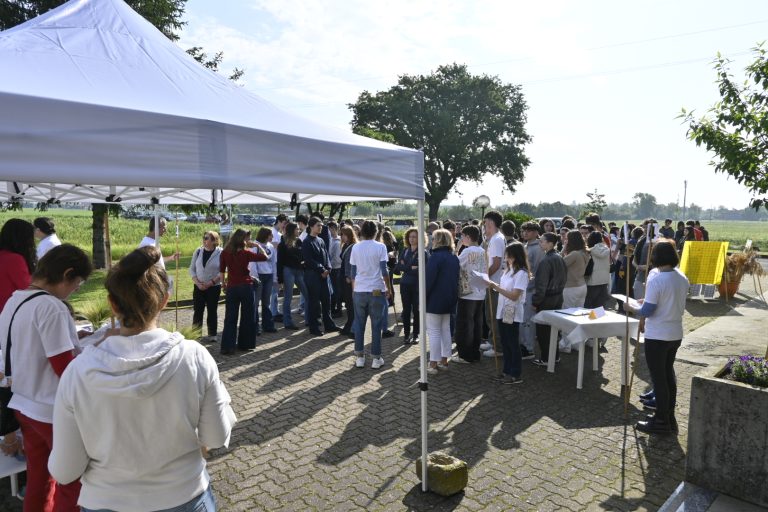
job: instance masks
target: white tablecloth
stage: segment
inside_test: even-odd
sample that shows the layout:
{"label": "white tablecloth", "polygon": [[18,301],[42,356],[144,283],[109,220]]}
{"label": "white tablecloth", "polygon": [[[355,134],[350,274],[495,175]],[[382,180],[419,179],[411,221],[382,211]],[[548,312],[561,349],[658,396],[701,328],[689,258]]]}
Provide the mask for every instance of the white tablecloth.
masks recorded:
{"label": "white tablecloth", "polygon": [[[550,310],[540,312],[532,318],[535,323],[552,325],[553,329],[550,338],[550,345],[549,354],[554,355],[559,330],[570,344],[577,347],[579,351],[579,364],[577,380],[577,388],[582,389],[584,346],[585,342],[590,339],[616,337],[624,338],[626,333],[627,317],[609,311],[602,317],[592,320],[587,316],[578,316],[563,314]],[[623,386],[627,383],[628,365],[629,366],[627,340],[623,340],[622,345],[622,363],[621,382]],[[628,321],[630,337],[638,335],[639,320],[630,317]],[[593,348],[593,370],[598,371],[598,345],[595,341]],[[547,368],[549,372],[554,373],[555,363],[554,357],[550,357]]]}

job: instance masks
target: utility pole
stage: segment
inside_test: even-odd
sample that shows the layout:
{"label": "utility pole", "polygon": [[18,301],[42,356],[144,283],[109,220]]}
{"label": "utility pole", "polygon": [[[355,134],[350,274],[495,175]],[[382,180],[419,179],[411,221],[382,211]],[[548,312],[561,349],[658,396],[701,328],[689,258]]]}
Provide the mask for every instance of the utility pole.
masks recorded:
{"label": "utility pole", "polygon": [[681,220],[685,221],[686,219],[686,209],[687,189],[687,180],[684,180],[684,189],[683,210],[683,219]]}

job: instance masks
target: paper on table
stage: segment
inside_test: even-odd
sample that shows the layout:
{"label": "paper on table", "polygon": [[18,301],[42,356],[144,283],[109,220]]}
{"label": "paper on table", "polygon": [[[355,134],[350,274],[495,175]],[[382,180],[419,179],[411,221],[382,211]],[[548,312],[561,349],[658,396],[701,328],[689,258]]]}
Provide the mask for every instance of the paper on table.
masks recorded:
{"label": "paper on table", "polygon": [[489,277],[487,273],[483,273],[473,270],[470,276],[470,286],[477,289],[484,290],[488,287],[487,281],[490,281]]}
{"label": "paper on table", "polygon": [[589,309],[577,307],[571,307],[573,308],[568,308],[554,311],[557,313],[564,314],[572,316],[588,316],[591,310]]}
{"label": "paper on table", "polygon": [[643,306],[634,299],[625,295],[621,294],[612,294],[612,297],[621,302],[628,304],[631,308],[635,309],[639,309]]}

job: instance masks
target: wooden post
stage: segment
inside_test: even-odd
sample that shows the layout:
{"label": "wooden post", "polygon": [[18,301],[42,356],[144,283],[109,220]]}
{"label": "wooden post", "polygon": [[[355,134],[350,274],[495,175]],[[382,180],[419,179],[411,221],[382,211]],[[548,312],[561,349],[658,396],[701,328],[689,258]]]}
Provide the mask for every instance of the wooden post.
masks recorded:
{"label": "wooden post", "polygon": [[178,331],[178,313],[179,307],[178,300],[179,278],[179,220],[177,214],[176,219],[176,225],[175,248],[175,280],[174,284],[175,302],[175,330]]}

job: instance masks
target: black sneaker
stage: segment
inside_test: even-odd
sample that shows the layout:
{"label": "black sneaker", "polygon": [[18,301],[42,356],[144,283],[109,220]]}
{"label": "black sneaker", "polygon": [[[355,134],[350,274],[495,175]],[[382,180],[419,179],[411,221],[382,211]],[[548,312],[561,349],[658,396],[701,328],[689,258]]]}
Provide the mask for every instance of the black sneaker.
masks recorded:
{"label": "black sneaker", "polygon": [[395,335],[394,331],[387,329],[382,332],[382,338],[389,338],[394,336]]}
{"label": "black sneaker", "polygon": [[521,346],[521,351],[522,359],[525,360],[535,359],[535,354],[531,352],[526,348]]}

